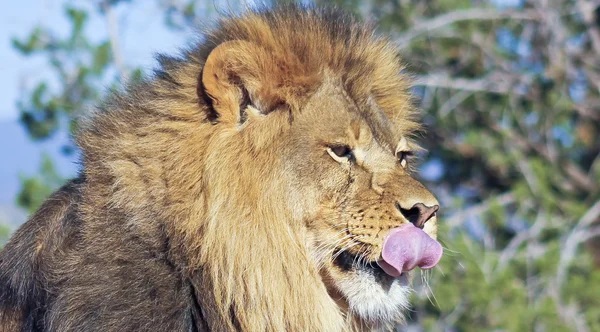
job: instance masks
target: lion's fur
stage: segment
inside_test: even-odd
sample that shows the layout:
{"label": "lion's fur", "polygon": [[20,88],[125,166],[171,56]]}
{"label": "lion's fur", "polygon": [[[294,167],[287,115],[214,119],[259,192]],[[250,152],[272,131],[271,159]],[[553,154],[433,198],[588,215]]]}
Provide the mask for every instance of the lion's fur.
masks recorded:
{"label": "lion's fur", "polygon": [[[56,193],[14,236],[0,256],[0,320],[1,325],[14,320],[23,331],[52,330],[118,331],[131,330],[167,330],[338,331],[362,325],[333,298],[309,249],[311,236],[302,206],[314,201],[318,195],[306,197],[289,186],[303,179],[290,169],[305,167],[281,156],[298,147],[302,134],[294,129],[304,106],[329,79],[341,82],[333,88],[360,109],[374,101],[398,131],[378,130],[382,115],[364,110],[362,117],[382,145],[391,145],[397,131],[410,137],[418,127],[408,91],[409,86],[393,44],[384,38],[375,36],[372,26],[364,25],[337,10],[284,7],[273,10],[257,11],[222,19],[216,28],[204,36],[200,44],[177,57],[159,56],[160,66],[153,78],[113,94],[82,126],[75,138],[82,151],[83,169],[79,179]],[[213,49],[229,41],[246,41],[225,58],[232,71],[242,70],[244,89],[229,96],[233,101],[250,98],[247,113],[227,110],[233,107],[206,94],[202,80],[203,67]],[[332,119],[314,114],[308,130],[327,131]],[[310,181],[305,185],[314,191],[320,190]]]}

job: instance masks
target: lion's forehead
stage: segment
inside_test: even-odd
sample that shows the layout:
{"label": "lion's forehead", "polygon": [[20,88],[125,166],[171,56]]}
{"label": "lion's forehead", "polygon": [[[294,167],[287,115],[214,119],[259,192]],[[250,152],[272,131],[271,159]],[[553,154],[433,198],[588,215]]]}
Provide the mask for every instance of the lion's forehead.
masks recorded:
{"label": "lion's forehead", "polygon": [[345,137],[350,139],[353,147],[360,147],[364,150],[373,151],[385,150],[392,154],[402,135],[412,134],[403,132],[401,128],[388,118],[385,111],[380,107],[375,97],[371,95],[366,96],[354,95],[348,92],[343,85],[330,78],[325,78],[320,88],[310,97],[305,106],[312,127],[321,134],[336,136],[330,139],[341,139]]}

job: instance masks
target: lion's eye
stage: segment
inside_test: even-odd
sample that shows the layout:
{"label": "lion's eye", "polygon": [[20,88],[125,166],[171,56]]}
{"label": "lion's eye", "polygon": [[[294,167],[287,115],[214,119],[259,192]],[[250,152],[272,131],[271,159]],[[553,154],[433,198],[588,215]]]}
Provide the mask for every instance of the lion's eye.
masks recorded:
{"label": "lion's eye", "polygon": [[338,156],[339,157],[348,157],[352,154],[352,150],[347,146],[334,146],[336,147],[331,147],[332,152]]}
{"label": "lion's eye", "polygon": [[354,156],[352,150],[349,146],[345,145],[335,145],[337,146],[332,146],[327,148],[327,150],[331,157],[335,160],[339,162],[350,161],[354,159]]}
{"label": "lion's eye", "polygon": [[413,152],[411,151],[398,151],[396,154],[396,156],[402,167],[406,167],[407,165],[408,160],[413,154]]}

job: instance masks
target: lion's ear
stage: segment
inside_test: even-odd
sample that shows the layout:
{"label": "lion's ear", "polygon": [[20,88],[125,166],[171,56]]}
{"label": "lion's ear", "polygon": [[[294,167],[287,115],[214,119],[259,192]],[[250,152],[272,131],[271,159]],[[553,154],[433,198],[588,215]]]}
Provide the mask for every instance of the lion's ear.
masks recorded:
{"label": "lion's ear", "polygon": [[261,111],[269,112],[263,109],[267,103],[268,96],[264,94],[270,90],[265,88],[261,78],[272,62],[272,57],[262,48],[255,44],[245,41],[236,40],[222,43],[210,52],[205,64],[201,76],[201,86],[198,92],[208,97],[212,108],[213,117],[218,117],[220,123],[237,124],[243,122],[246,117],[246,108],[250,105]]}

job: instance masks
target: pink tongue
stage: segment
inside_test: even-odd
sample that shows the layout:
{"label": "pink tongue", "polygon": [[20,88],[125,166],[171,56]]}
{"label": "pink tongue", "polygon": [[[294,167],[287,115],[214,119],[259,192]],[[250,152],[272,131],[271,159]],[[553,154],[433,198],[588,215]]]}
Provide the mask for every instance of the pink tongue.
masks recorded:
{"label": "pink tongue", "polygon": [[440,261],[443,251],[441,244],[432,238],[423,231],[412,224],[404,224],[402,226],[392,229],[384,241],[382,253],[383,260],[379,262],[380,267],[388,274],[393,277],[399,277],[403,271],[409,271],[413,269],[417,266],[423,269],[431,269]]}

